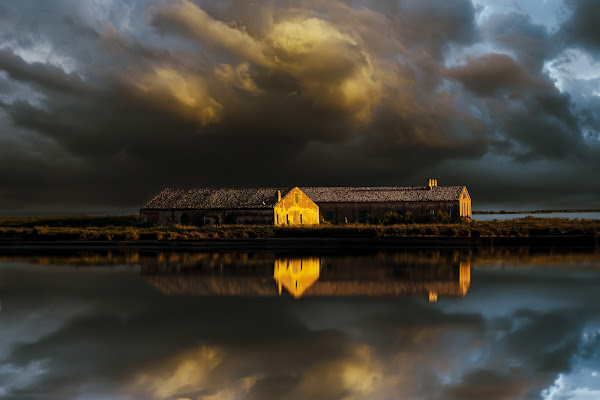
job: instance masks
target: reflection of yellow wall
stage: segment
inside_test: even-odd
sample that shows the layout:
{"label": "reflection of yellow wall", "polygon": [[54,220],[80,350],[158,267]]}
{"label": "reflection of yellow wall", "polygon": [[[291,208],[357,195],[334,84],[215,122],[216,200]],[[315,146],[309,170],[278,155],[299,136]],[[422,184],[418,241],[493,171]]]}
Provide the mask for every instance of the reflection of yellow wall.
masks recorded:
{"label": "reflection of yellow wall", "polygon": [[274,277],[278,285],[280,295],[283,287],[295,298],[299,298],[312,284],[318,280],[320,271],[320,258],[306,258],[302,259],[279,259],[275,260]]}
{"label": "reflection of yellow wall", "polygon": [[286,196],[281,199],[274,208],[274,225],[312,225],[319,224],[319,208],[311,199],[298,188],[296,187],[289,192]]}
{"label": "reflection of yellow wall", "polygon": [[459,277],[460,288],[462,296],[465,296],[470,286],[470,261],[466,261],[462,262],[461,260],[460,264]]}

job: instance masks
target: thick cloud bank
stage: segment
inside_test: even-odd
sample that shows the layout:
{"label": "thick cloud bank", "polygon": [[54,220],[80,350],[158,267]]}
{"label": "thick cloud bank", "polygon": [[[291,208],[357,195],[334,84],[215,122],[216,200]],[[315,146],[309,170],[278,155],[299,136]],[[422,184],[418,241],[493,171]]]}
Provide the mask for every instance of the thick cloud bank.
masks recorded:
{"label": "thick cloud bank", "polygon": [[369,185],[421,184],[429,176],[437,177],[441,184],[467,184],[477,205],[594,206],[600,198],[600,183],[588,179],[600,171],[600,75],[593,73],[599,54],[597,26],[591,18],[598,7],[595,1],[566,1],[558,10],[564,14],[556,27],[547,26],[522,9],[496,9],[466,0],[392,1],[387,2],[326,0],[282,1],[88,1],[63,0],[45,4],[30,0],[0,5],[0,127],[0,205],[7,211],[22,211],[134,209],[165,186]]}

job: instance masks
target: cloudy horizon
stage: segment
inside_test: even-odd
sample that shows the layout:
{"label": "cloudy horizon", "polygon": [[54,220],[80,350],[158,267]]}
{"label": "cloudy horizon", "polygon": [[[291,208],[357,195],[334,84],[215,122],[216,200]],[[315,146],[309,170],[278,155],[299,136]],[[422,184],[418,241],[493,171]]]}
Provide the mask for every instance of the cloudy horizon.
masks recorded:
{"label": "cloudy horizon", "polygon": [[117,0],[0,3],[0,214],[14,213],[134,211],[165,187],[422,185],[430,178],[437,178],[440,185],[467,185],[475,209],[570,208],[597,208],[600,203],[600,52],[600,32],[595,17],[600,15],[600,3],[592,0],[499,1],[481,0],[405,0],[387,1],[349,0],[194,1],[182,0],[125,1]]}

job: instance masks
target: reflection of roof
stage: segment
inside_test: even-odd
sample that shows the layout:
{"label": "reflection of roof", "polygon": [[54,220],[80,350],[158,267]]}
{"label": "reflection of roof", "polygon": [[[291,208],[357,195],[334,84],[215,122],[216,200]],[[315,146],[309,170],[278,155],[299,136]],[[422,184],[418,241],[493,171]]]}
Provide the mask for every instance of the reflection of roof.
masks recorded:
{"label": "reflection of roof", "polygon": [[272,208],[278,203],[278,195],[277,191],[280,191],[283,198],[292,188],[215,188],[177,189],[167,188],[162,191],[141,209],[217,209],[246,208],[265,209]]}
{"label": "reflection of roof", "polygon": [[[247,277],[230,277],[182,275],[154,275],[144,277],[164,295],[177,296],[279,296],[278,289],[271,278]],[[428,296],[430,292],[435,292],[441,297],[464,297],[467,293],[458,281],[427,281],[423,282],[384,280],[380,281],[346,280],[342,281],[328,280],[317,280],[302,293],[302,297],[323,296],[337,297],[342,296]]]}
{"label": "reflection of roof", "polygon": [[277,287],[273,283],[272,277],[226,277],[199,275],[149,275],[144,278],[159,290],[162,294],[170,296],[247,296],[251,297],[256,296],[278,296]]}
{"label": "reflection of roof", "polygon": [[399,186],[397,187],[301,187],[300,189],[310,198],[316,203],[323,202],[399,202],[422,201],[459,201],[465,186],[437,186],[430,189],[426,186],[404,187]]}

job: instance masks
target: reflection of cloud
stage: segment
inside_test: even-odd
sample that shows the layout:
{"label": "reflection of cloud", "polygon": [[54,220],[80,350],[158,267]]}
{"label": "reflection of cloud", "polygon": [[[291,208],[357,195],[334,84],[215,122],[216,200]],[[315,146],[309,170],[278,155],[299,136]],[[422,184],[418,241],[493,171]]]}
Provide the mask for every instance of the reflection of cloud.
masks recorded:
{"label": "reflection of cloud", "polygon": [[34,360],[21,367],[10,364],[6,364],[0,365],[0,398],[6,397],[12,394],[12,392],[17,392],[20,390],[26,389],[30,386],[35,383],[38,378],[48,372],[45,360]]}
{"label": "reflection of cloud", "polygon": [[[590,260],[558,270],[511,268],[519,263],[504,264],[503,269],[475,268],[472,272],[474,284],[465,298],[444,300],[431,306],[425,299],[403,298],[348,299],[332,298],[307,298],[300,302],[281,298],[163,297],[147,286],[137,269],[61,268],[52,265],[0,267],[0,290],[2,294],[2,332],[16,332],[6,325],[18,324],[18,316],[47,312],[47,307],[77,311],[59,318],[58,327],[25,340],[11,333],[2,343],[8,350],[0,356],[0,387],[11,386],[4,398],[10,400],[35,398],[33,394],[44,393],[46,399],[79,399],[83,389],[90,398],[199,399],[330,399],[393,399],[398,397],[426,399],[535,398],[544,388],[549,388],[562,372],[566,377],[563,393],[592,394],[599,389],[579,378],[569,377],[569,371],[598,370],[598,334],[588,324],[600,319],[596,305],[600,299],[597,289],[600,279],[597,271],[580,271]],[[269,282],[273,284],[273,263],[265,263],[264,255],[231,257],[236,263],[267,271]],[[215,268],[227,273],[217,258],[203,255]],[[402,252],[386,260],[410,260],[411,255]],[[36,373],[37,360],[43,360],[43,374]],[[30,378],[13,379],[17,371]],[[373,263],[382,262],[383,256],[371,258]]]}
{"label": "reflection of cloud", "polygon": [[[303,346],[297,346],[292,339],[274,340],[268,345],[258,344],[256,349],[229,345],[216,348],[204,347],[184,350],[181,354],[159,361],[155,367],[143,367],[131,384],[127,385],[126,392],[133,393],[135,397],[154,398],[229,399],[252,398],[267,400],[284,397],[289,399],[316,398],[334,398],[361,399],[373,394],[381,387],[384,370],[369,346],[353,343],[343,336],[315,335],[316,345],[326,351],[317,358],[300,354]],[[285,389],[285,394],[280,393],[277,389]],[[342,341],[335,346],[334,341]]]}
{"label": "reflection of cloud", "polygon": [[209,385],[210,375],[223,361],[223,357],[222,350],[215,348],[204,347],[198,349],[188,350],[178,359],[162,363],[157,371],[140,373],[134,380],[134,386],[138,387],[147,392],[154,398],[172,398],[191,393],[200,392]]}

